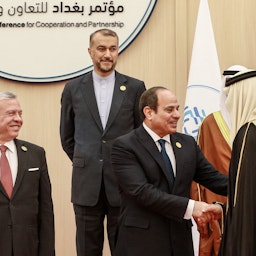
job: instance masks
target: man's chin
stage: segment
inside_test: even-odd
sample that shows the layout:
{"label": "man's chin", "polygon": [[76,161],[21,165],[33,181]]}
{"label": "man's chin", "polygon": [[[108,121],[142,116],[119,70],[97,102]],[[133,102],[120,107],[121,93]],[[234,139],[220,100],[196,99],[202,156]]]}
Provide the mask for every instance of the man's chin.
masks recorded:
{"label": "man's chin", "polygon": [[115,69],[112,67],[110,68],[101,68],[101,72],[106,73],[113,71]]}
{"label": "man's chin", "polygon": [[100,65],[100,68],[101,72],[109,72],[114,70],[115,69],[115,65],[112,63],[111,63],[104,65]]}
{"label": "man's chin", "polygon": [[173,127],[169,129],[171,135],[172,134],[174,133],[177,132],[177,127]]}
{"label": "man's chin", "polygon": [[16,130],[11,132],[10,135],[12,138],[16,138],[19,134],[20,129],[18,129]]}

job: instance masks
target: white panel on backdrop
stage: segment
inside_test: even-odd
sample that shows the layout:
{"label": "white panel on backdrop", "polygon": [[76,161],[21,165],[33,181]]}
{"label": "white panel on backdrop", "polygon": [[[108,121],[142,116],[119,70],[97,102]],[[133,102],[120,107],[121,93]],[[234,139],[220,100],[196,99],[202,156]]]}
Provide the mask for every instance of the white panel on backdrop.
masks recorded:
{"label": "white panel on backdrop", "polygon": [[188,81],[184,111],[183,132],[192,136],[196,139],[200,125],[204,118],[211,113],[219,109],[220,105],[220,94],[222,83],[220,68],[211,19],[209,8],[207,0],[200,0],[197,20],[192,52]]}
{"label": "white panel on backdrop", "polygon": [[89,44],[89,35],[96,30],[103,28],[110,28],[118,33],[120,41],[120,54],[133,41],[145,25],[153,10],[157,0],[141,0],[137,1],[133,0],[126,1],[122,0],[109,1],[87,0],[61,0],[41,1],[29,0],[25,1],[21,0],[14,0],[10,1],[1,1],[0,6],[0,31],[1,35],[0,46],[1,50],[0,67],[0,75],[7,78],[19,81],[34,82],[47,82],[64,80],[84,74],[92,69],[92,63],[87,51]]}

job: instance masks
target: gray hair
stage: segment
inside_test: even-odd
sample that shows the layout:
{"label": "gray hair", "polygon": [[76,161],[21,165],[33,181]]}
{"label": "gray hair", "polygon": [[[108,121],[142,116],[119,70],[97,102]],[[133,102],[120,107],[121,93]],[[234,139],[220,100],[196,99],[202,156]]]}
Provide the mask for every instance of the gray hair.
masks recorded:
{"label": "gray hair", "polygon": [[0,100],[5,99],[15,99],[18,97],[14,94],[10,92],[6,91],[4,92],[0,92]]}

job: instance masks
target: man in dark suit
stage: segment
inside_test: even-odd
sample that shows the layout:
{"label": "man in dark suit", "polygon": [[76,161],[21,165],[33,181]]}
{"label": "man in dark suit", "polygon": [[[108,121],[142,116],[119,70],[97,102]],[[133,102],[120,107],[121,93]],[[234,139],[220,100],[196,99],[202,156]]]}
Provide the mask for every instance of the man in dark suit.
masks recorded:
{"label": "man in dark suit", "polygon": [[[55,256],[54,235],[54,221],[53,206],[51,194],[51,186],[49,177],[44,149],[38,146],[22,140],[16,139],[23,122],[22,119],[22,111],[19,103],[15,95],[9,92],[0,92],[0,149],[1,147],[0,169],[0,256]],[[5,182],[7,175],[9,179],[8,186]],[[7,159],[3,160],[6,154]]]}
{"label": "man in dark suit", "polygon": [[72,201],[75,213],[77,230],[76,234],[77,256],[98,256],[102,255],[104,235],[103,221],[107,215],[107,230],[109,243],[112,255],[114,255],[114,244],[117,222],[120,208],[120,197],[118,192],[118,188],[115,176],[111,168],[110,157],[110,150],[114,139],[119,136],[127,133],[141,124],[141,120],[138,109],[140,96],[145,89],[144,82],[119,73],[115,69],[118,56],[118,36],[114,31],[106,29],[95,31],[90,37],[90,46],[88,50],[94,65],[93,71],[66,84],[62,94],[61,105],[61,111],[60,134],[63,148],[73,163],[72,186]]}
{"label": "man in dark suit", "polygon": [[[118,180],[122,200],[120,218],[117,235],[116,256],[139,256],[143,255],[152,256],[158,255],[165,256],[194,256],[191,229],[192,223],[190,218],[194,217],[199,226],[199,231],[205,231],[207,221],[221,218],[221,207],[213,204],[209,205],[204,202],[200,202],[189,199],[191,184],[193,180],[219,194],[227,195],[227,176],[220,173],[207,161],[192,137],[176,132],[178,121],[180,117],[178,100],[172,92],[163,87],[152,87],[142,94],[139,108],[144,120],[143,124],[138,128],[123,136],[117,138],[113,144],[112,153],[112,162],[114,171]],[[168,154],[169,167],[165,162],[162,153]],[[160,139],[165,140],[165,147],[160,144]]]}

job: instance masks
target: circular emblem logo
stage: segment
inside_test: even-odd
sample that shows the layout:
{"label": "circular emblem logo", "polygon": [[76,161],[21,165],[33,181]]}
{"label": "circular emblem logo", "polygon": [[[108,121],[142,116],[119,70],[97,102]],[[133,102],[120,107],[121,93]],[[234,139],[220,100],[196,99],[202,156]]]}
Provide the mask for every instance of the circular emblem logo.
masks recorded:
{"label": "circular emblem logo", "polygon": [[1,34],[0,47],[2,50],[0,61],[0,76],[18,81],[35,82],[49,82],[65,80],[84,74],[92,69],[92,63],[89,55],[87,51],[89,44],[89,37],[92,32],[102,28],[108,28],[113,30],[118,33],[120,44],[120,53],[124,51],[132,42],[145,25],[151,14],[156,4],[157,0],[141,0],[137,1],[133,0],[126,1],[122,0],[108,1],[64,0],[60,1],[56,0],[41,1],[29,0],[13,0],[0,2],[0,28]]}

